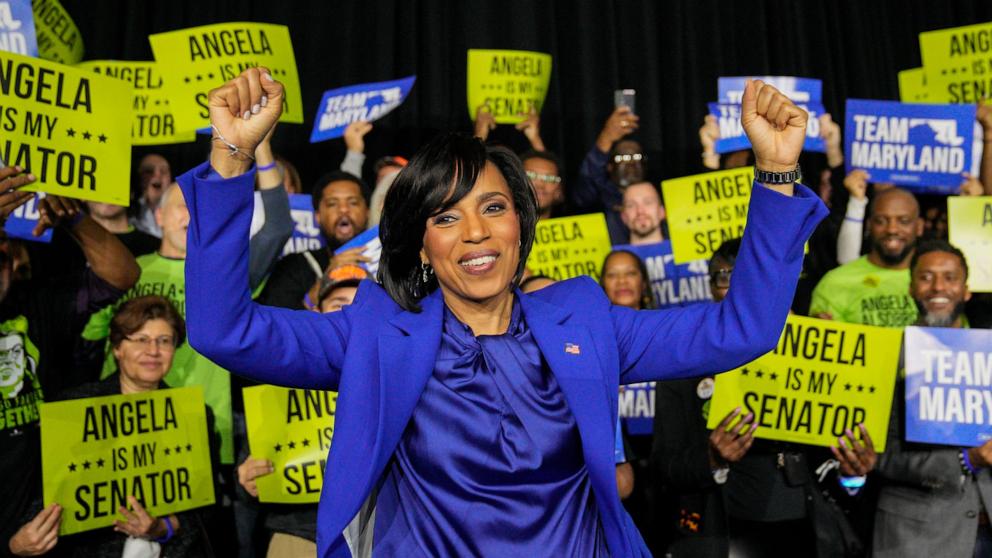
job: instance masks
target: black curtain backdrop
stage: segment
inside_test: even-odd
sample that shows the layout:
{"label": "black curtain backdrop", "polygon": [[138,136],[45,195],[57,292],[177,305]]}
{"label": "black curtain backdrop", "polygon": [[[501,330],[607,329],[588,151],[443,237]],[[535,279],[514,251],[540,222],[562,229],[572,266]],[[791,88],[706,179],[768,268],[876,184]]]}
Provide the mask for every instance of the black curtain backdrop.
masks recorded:
{"label": "black curtain backdrop", "polygon": [[[917,35],[922,31],[992,21],[992,3],[988,0],[747,0],[645,0],[559,1],[517,0],[338,0],[332,1],[184,0],[154,1],[62,0],[83,34],[86,59],[152,60],[148,34],[219,22],[246,21],[279,23],[289,26],[300,73],[306,124],[282,125],[274,140],[275,148],[298,166],[306,189],[321,173],[338,166],[345,150],[341,140],[310,144],[308,139],[322,91],[336,87],[416,75],[418,80],[406,102],[380,122],[366,139],[366,178],[371,178],[370,161],[383,154],[410,155],[427,139],[442,130],[472,130],[466,102],[466,50],[473,47],[544,51],[554,56],[551,85],[542,115],[542,134],[548,147],[564,158],[566,176],[571,179],[613,107],[613,89],[635,88],[641,127],[634,137],[642,142],[650,159],[650,177],[656,180],[701,171],[698,132],[708,102],[717,100],[717,77],[735,75],[792,75],[824,79],[824,105],[841,122],[845,98],[898,99],[897,71],[921,66]],[[153,148],[171,159],[176,174],[203,160],[208,145],[202,137],[197,144]],[[492,137],[520,151],[527,141],[510,126],[501,126]]]}

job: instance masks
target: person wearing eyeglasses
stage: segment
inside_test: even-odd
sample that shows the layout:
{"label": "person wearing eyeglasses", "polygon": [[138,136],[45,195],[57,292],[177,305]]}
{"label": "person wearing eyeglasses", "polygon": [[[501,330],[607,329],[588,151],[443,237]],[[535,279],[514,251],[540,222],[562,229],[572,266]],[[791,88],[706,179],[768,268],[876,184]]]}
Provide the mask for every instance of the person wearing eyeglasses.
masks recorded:
{"label": "person wearing eyeglasses", "polygon": [[[57,502],[44,506],[39,492],[29,515],[30,520],[24,523],[7,543],[10,551],[17,556],[34,556],[46,554],[58,545],[59,550],[74,556],[177,556],[190,557],[205,556],[207,547],[200,515],[196,510],[157,517],[150,515],[133,495],[127,497],[130,509],[122,507],[117,510],[122,518],[116,521],[114,527],[89,531],[60,539],[58,533],[63,507]],[[110,343],[118,372],[101,381],[84,384],[63,393],[56,399],[75,399],[148,392],[169,387],[163,381],[171,366],[178,346],[185,342],[185,324],[177,309],[162,296],[149,295],[132,299],[119,308],[110,323]],[[216,444],[211,437],[212,459],[216,462]],[[207,409],[208,424],[212,417]]]}
{"label": "person wearing eyeglasses", "polygon": [[644,181],[646,158],[640,143],[627,137],[638,129],[639,118],[629,107],[620,106],[611,113],[592,147],[580,166],[579,178],[568,193],[570,202],[581,212],[601,212],[605,214],[612,244],[627,244],[629,232],[620,215],[623,191],[630,185]]}
{"label": "person wearing eyeglasses", "polygon": [[564,202],[564,188],[561,175],[561,167],[556,156],[550,152],[531,150],[520,155],[525,173],[533,186],[537,201],[539,220],[553,217]]}

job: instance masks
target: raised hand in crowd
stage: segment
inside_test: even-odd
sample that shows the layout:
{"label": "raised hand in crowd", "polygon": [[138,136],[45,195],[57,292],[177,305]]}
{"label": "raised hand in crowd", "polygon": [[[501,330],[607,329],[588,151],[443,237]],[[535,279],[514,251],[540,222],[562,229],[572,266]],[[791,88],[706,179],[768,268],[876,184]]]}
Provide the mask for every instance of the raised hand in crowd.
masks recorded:
{"label": "raised hand in crowd", "polygon": [[4,224],[8,216],[15,210],[33,197],[35,193],[19,190],[20,188],[35,181],[35,175],[26,172],[22,167],[14,166],[0,168],[0,228]]}
{"label": "raised hand in crowd", "polygon": [[255,479],[262,476],[270,474],[274,471],[274,465],[270,460],[260,459],[255,459],[250,456],[237,468],[238,480],[244,490],[254,498],[258,498],[258,491]]}
{"label": "raised hand in crowd", "polygon": [[729,428],[741,412],[740,406],[731,411],[717,426],[711,433],[709,437],[709,452],[711,468],[716,469],[738,461],[743,458],[753,443],[755,433],[757,426],[753,424],[754,414],[748,412],[733,428]]}
{"label": "raised hand in crowd", "polygon": [[283,178],[276,164],[275,156],[271,146],[271,140],[277,126],[274,125],[268,132],[255,149],[255,159],[257,171],[256,185],[259,190],[268,190],[276,187],[283,183]]}
{"label": "raised hand in crowd", "polygon": [[713,170],[719,170],[720,164],[720,156],[716,153],[715,148],[716,143],[719,138],[719,129],[716,115],[708,114],[704,118],[704,122],[699,131],[699,137],[702,150],[702,162],[704,167]]}
{"label": "raised hand in crowd", "polygon": [[598,149],[604,153],[609,153],[614,143],[637,130],[639,126],[639,118],[628,106],[618,106],[607,119],[595,143]]}
{"label": "raised hand in crowd", "polygon": [[37,556],[45,554],[55,547],[58,541],[58,535],[63,507],[53,503],[41,511],[30,521],[22,526],[11,538],[8,543],[9,550],[16,556]]}
{"label": "raised hand in crowd", "polygon": [[867,196],[867,187],[870,176],[865,170],[859,169],[855,169],[845,176],[843,184],[852,198],[859,200],[864,200]]}
{"label": "raised hand in crowd", "polygon": [[273,79],[267,68],[258,67],[245,70],[240,76],[209,92],[208,103],[211,123],[214,128],[210,164],[225,179],[243,174],[250,169],[254,151],[277,121],[281,113],[284,92],[282,84]]}
{"label": "raised hand in crowd", "polygon": [[532,108],[526,119],[515,125],[515,128],[523,133],[528,140],[532,149],[539,152],[547,151],[540,134],[540,116],[536,108]]}
{"label": "raised hand in crowd", "polygon": [[49,195],[39,201],[39,209],[40,217],[32,233],[36,237],[42,235],[47,229],[52,228],[68,223],[72,223],[82,212],[82,204],[79,200],[51,195]]}
{"label": "raised hand in crowd", "polygon": [[966,196],[980,196],[984,194],[985,190],[981,181],[969,173],[962,173],[963,180],[959,188],[959,195]]}
{"label": "raised hand in crowd", "polygon": [[832,118],[828,112],[819,117],[821,136],[825,143],[827,163],[830,168],[840,167],[844,162],[841,127]]}
{"label": "raised hand in crowd", "polygon": [[130,510],[123,506],[119,507],[118,512],[125,517],[125,521],[119,520],[114,520],[114,530],[132,537],[153,540],[166,537],[171,529],[164,522],[171,522],[173,532],[178,530],[178,521],[174,515],[160,518],[152,517],[133,495],[128,495],[127,500],[132,509]]}
{"label": "raised hand in crowd", "polygon": [[495,129],[497,125],[488,105],[483,104],[477,107],[474,130],[474,136],[484,141],[486,141],[490,132]]}
{"label": "raised hand in crowd", "polygon": [[[775,88],[759,80],[748,80],[742,99],[742,113],[741,120],[744,131],[749,139],[755,156],[755,166],[760,170],[772,172],[787,172],[795,170],[804,144],[808,114]],[[765,185],[785,195],[792,195],[794,184],[776,185]]]}
{"label": "raised hand in crowd", "polygon": [[864,476],[873,470],[878,460],[878,456],[873,446],[872,440],[863,424],[858,424],[861,435],[861,440],[856,439],[853,432],[849,429],[845,429],[845,434],[838,438],[838,446],[830,446],[831,451],[840,464],[840,473],[845,476]]}
{"label": "raised hand in crowd", "polygon": [[329,263],[324,272],[322,277],[318,277],[308,292],[309,300],[316,301],[321,287],[325,278],[329,278],[332,271],[346,265],[352,264],[357,265],[370,262],[372,259],[364,255],[366,248],[363,246],[357,246],[333,255]]}
{"label": "raised hand in crowd", "polygon": [[977,104],[976,115],[976,119],[982,127],[983,133],[983,152],[980,167],[980,179],[983,186],[985,195],[992,195],[992,106],[987,98]]}
{"label": "raised hand in crowd", "polygon": [[373,129],[373,125],[369,122],[360,120],[353,122],[346,127],[343,136],[346,148],[349,152],[360,153],[364,153],[365,148],[364,137],[367,134]]}

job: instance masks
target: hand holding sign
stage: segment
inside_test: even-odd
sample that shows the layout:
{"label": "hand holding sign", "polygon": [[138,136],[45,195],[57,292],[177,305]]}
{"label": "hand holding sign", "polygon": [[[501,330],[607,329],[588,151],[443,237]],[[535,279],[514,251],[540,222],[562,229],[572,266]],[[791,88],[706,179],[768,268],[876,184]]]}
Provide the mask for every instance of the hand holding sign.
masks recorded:
{"label": "hand holding sign", "polygon": [[[274,80],[267,69],[259,67],[245,70],[242,74],[209,93],[209,113],[215,136],[210,159],[212,167],[225,178],[242,174],[250,167],[251,160],[249,156],[254,153],[256,147],[275,124],[281,114],[284,89],[282,84]],[[236,152],[228,146],[236,146]]]}
{"label": "hand holding sign", "polygon": [[261,476],[267,475],[274,472],[274,465],[270,460],[264,459],[256,459],[249,456],[237,469],[238,481],[248,494],[255,498],[258,498],[258,489],[255,479]]}
{"label": "hand holding sign", "polygon": [[729,463],[734,463],[742,459],[752,445],[756,428],[753,424],[754,415],[750,412],[740,420],[733,428],[729,428],[741,412],[741,408],[737,407],[724,418],[711,433],[709,438],[710,450],[710,464],[712,469],[725,466]]}
{"label": "hand holding sign", "polygon": [[126,500],[133,509],[129,510],[123,506],[118,507],[118,511],[127,521],[115,520],[114,530],[136,538],[157,539],[167,535],[168,529],[163,522],[171,519],[167,517],[163,518],[152,517],[133,495],[129,495]]}
{"label": "hand holding sign", "polygon": [[58,504],[51,504],[36,515],[32,520],[21,527],[9,541],[9,549],[15,556],[33,556],[42,555],[54,548],[58,541],[58,535],[62,509]]}
{"label": "hand holding sign", "polygon": [[31,199],[35,193],[17,190],[21,187],[35,181],[35,176],[31,174],[24,174],[24,169],[19,166],[0,168],[0,227],[2,227],[10,213]]}
{"label": "hand holding sign", "polygon": [[346,148],[349,152],[360,153],[364,153],[365,146],[364,141],[364,136],[372,130],[373,126],[370,122],[359,120],[348,125],[345,129],[343,136]]}
{"label": "hand holding sign", "polygon": [[777,89],[758,80],[749,80],[745,88],[742,100],[741,123],[754,151],[756,167],[762,170],[772,172],[787,172],[795,169],[804,144],[808,115]]}
{"label": "hand holding sign", "polygon": [[856,439],[851,429],[845,430],[845,434],[838,438],[839,447],[831,446],[831,450],[840,465],[841,474],[845,476],[864,476],[874,469],[877,462],[877,455],[870,437],[863,424],[858,424],[861,434],[861,440]]}
{"label": "hand holding sign", "polygon": [[78,200],[50,195],[39,201],[39,209],[40,217],[37,224],[32,232],[33,236],[38,237],[42,235],[47,229],[56,227],[66,222],[71,222],[81,213],[82,209],[81,203]]}

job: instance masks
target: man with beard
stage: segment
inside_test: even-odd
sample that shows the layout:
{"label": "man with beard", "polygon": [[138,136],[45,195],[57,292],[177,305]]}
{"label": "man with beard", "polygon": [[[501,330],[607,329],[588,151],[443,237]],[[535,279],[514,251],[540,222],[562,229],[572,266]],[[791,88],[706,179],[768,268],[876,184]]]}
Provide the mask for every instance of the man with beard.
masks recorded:
{"label": "man with beard", "polygon": [[636,245],[656,243],[664,241],[661,224],[666,214],[657,189],[650,182],[638,182],[627,187],[623,193],[621,218],[624,224],[630,231],[629,244]]}
{"label": "man with beard", "polygon": [[[941,556],[966,558],[991,555],[992,551],[992,530],[989,526],[988,507],[992,499],[992,476],[988,473],[992,462],[992,440],[978,447],[962,448],[907,442],[904,435],[905,413],[902,382],[896,388],[886,450],[879,458],[876,471],[883,481],[875,517],[873,556],[884,558],[914,556]],[[912,259],[910,292],[920,314],[914,325],[930,327],[967,328],[963,317],[964,304],[972,297],[967,286],[968,268],[965,257],[959,249],[942,240],[929,240],[921,243]]]}
{"label": "man with beard", "polygon": [[[370,261],[362,253],[362,246],[334,255],[335,250],[365,230],[368,217],[368,206],[364,196],[367,187],[360,178],[342,171],[332,171],[319,180],[312,192],[313,205],[321,232],[326,242],[326,247],[284,257],[276,266],[258,300],[261,304],[296,309],[303,309],[314,305],[320,285],[320,279],[326,272],[346,264],[358,264]],[[306,303],[307,298],[314,302]]]}
{"label": "man with beard", "polygon": [[923,221],[920,216],[919,204],[914,196],[905,190],[894,188],[879,193],[874,199],[869,212],[868,227],[872,250],[868,254],[828,272],[813,290],[810,315],[844,322],[893,327],[902,327],[913,323],[918,315],[908,292],[909,280],[909,266],[917,240],[923,232]]}
{"label": "man with beard", "polygon": [[629,185],[644,181],[644,159],[642,147],[636,140],[623,139],[638,128],[639,117],[633,113],[629,107],[620,106],[611,113],[592,148],[587,154],[580,167],[580,178],[569,191],[570,201],[581,212],[601,212],[605,214],[612,244],[623,244],[627,242],[628,231],[619,214],[623,192]]}

